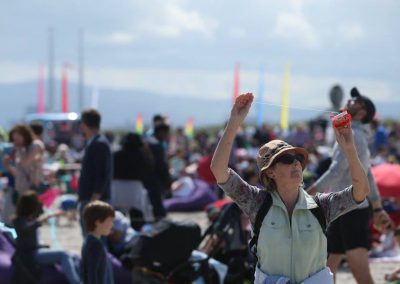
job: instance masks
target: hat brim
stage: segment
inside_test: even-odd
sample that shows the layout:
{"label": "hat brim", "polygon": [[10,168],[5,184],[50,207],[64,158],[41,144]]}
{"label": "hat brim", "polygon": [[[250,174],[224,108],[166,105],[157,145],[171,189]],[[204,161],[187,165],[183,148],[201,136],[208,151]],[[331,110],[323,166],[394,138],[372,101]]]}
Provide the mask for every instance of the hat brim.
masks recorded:
{"label": "hat brim", "polygon": [[267,165],[266,165],[260,169],[260,175],[259,173],[260,179],[262,174],[266,169],[267,169],[273,165],[277,158],[284,153],[290,151],[295,151],[297,155],[298,154],[301,154],[304,158],[304,163],[300,164],[302,165],[302,170],[304,170],[306,166],[306,162],[308,159],[308,152],[306,149],[299,147],[290,147],[292,148],[287,148],[283,149],[275,154],[270,160]]}

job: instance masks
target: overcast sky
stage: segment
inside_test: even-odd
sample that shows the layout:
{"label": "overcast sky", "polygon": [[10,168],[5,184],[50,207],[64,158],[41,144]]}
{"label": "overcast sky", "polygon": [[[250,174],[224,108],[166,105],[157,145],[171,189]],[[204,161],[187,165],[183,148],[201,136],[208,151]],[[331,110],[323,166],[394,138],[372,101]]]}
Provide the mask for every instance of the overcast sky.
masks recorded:
{"label": "overcast sky", "polygon": [[37,1],[1,1],[0,11],[0,83],[17,82],[36,79],[39,64],[47,62],[47,41],[49,28],[53,27],[55,34],[55,56],[58,78],[63,63],[68,62],[74,67],[70,71],[71,80],[77,80],[78,34],[80,29],[84,29],[85,41],[85,84],[100,88],[123,89],[141,89],[165,95],[180,95],[210,98],[231,98],[234,64],[241,63],[241,91],[254,91],[257,96],[260,67],[265,69],[265,78],[266,101],[273,103],[280,103],[284,66],[287,61],[291,67],[290,94],[292,104],[301,107],[321,107],[325,104],[329,89],[335,83],[341,84],[347,93],[353,85],[358,86],[361,92],[376,100],[400,103],[400,0],[353,0],[268,1],[264,0],[233,1],[229,0],[207,0],[197,1],[181,0],[105,1],[101,0],[91,1],[74,0],[62,1],[47,0]]}

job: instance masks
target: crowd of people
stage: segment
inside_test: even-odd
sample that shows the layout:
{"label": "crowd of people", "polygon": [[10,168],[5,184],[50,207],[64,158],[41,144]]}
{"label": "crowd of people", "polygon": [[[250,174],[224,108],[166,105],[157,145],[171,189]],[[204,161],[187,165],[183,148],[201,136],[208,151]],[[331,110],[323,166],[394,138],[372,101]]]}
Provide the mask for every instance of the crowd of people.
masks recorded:
{"label": "crowd of people", "polygon": [[17,124],[9,132],[9,140],[13,146],[13,150],[3,154],[3,176],[9,178],[2,197],[1,221],[16,230],[13,283],[36,283],[21,275],[21,269],[28,268],[31,278],[40,277],[40,264],[61,264],[69,283],[113,283],[113,270],[106,252],[112,252],[118,259],[123,253],[126,245],[139,234],[167,216],[164,199],[192,196],[196,188],[195,180],[202,180],[218,200],[229,196],[246,215],[256,233],[255,252],[258,262],[255,268],[255,283],[326,283],[331,283],[344,254],[357,283],[373,283],[368,263],[368,253],[371,245],[369,224],[371,220],[383,234],[395,230],[395,225],[385,210],[370,167],[387,163],[400,164],[400,122],[380,122],[373,102],[354,88],[344,107],[352,117],[351,123],[341,128],[330,127],[326,122],[319,125],[300,123],[285,132],[269,123],[259,128],[246,124],[245,119],[253,100],[251,93],[239,96],[233,106],[224,130],[214,133],[199,131],[192,137],[188,137],[181,128],[174,129],[162,115],[155,115],[151,126],[144,134],[126,133],[117,139],[112,135],[105,135],[101,130],[101,114],[92,108],[81,113],[80,128],[87,142],[82,155],[77,155],[63,143],[51,158],[66,164],[78,163],[80,167],[76,191],[68,192],[76,196],[71,206],[78,212],[84,242],[80,262],[68,252],[45,247],[38,242],[37,229],[50,218],[62,215],[62,211],[44,214],[39,196],[58,181],[51,180],[42,171],[49,156],[41,139],[43,128],[37,124],[28,125]]}

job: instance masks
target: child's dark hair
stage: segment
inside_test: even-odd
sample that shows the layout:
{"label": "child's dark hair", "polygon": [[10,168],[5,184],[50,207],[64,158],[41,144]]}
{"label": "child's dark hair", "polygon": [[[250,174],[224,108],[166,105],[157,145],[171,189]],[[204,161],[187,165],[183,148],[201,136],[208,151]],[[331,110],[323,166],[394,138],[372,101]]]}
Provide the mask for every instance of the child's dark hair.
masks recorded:
{"label": "child's dark hair", "polygon": [[112,206],[105,202],[98,200],[89,203],[85,208],[83,214],[83,218],[85,229],[88,232],[93,232],[96,228],[96,221],[98,221],[102,222],[108,218],[109,217],[113,217],[115,216],[115,212]]}
{"label": "child's dark hair", "polygon": [[17,202],[16,211],[17,218],[18,217],[35,217],[35,218],[40,214],[41,210],[41,205],[40,201],[36,192],[31,190],[29,190],[21,194]]}

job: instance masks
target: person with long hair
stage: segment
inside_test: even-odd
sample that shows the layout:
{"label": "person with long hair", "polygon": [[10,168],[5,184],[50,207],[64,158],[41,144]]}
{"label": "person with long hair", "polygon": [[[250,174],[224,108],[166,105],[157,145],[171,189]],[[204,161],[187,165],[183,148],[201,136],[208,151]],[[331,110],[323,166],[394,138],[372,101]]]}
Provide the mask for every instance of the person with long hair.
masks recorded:
{"label": "person with long hair", "polygon": [[11,152],[3,157],[3,164],[6,170],[8,177],[8,187],[4,197],[6,201],[2,214],[2,219],[6,224],[11,224],[13,215],[15,212],[15,206],[19,195],[30,189],[39,190],[44,179],[43,172],[43,152],[34,142],[34,134],[29,126],[21,124],[16,124],[9,132],[9,140],[14,144]]}
{"label": "person with long hair", "polygon": [[28,126],[20,124],[21,125],[16,125],[10,130],[9,134],[10,142],[12,142],[14,146],[14,154],[4,158],[4,164],[7,169],[15,178],[15,190],[20,194],[29,189],[38,189],[43,181],[43,151],[33,143],[35,138],[35,137],[32,131]]}

